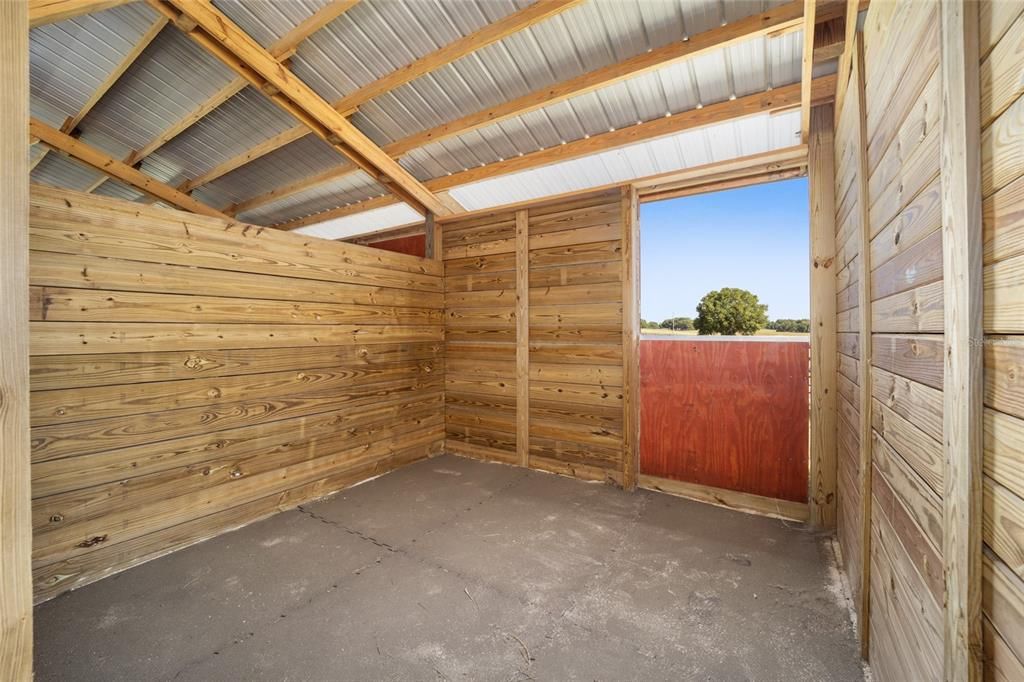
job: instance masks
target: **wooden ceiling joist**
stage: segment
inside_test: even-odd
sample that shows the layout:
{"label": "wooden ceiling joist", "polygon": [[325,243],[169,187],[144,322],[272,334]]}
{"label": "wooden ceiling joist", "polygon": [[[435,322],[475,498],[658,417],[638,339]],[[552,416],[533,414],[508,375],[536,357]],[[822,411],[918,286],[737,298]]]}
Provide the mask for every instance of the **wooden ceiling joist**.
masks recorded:
{"label": "wooden ceiling joist", "polygon": [[[524,171],[682,132],[756,114],[790,109],[800,105],[801,84],[797,83],[772,90],[714,104],[582,139],[479,167],[429,180],[424,185],[431,191],[438,192],[462,185],[516,172]],[[394,203],[393,199],[385,196],[372,199],[275,225],[279,229],[291,230]],[[835,90],[835,75],[816,78],[812,83],[811,104],[820,104],[832,100]]]}
{"label": "wooden ceiling joist", "polygon": [[304,82],[206,0],[154,0],[150,3],[173,21],[180,15],[188,16],[197,26],[186,34],[256,87],[273,102],[289,113],[401,198],[419,211],[444,214],[448,211],[426,187],[376,145]]}
{"label": "wooden ceiling joist", "polygon": [[725,188],[724,184],[744,182],[750,184],[772,178],[779,179],[783,176],[790,177],[805,173],[808,165],[808,146],[800,144],[794,146],[676,171],[638,179],[632,183],[637,187],[641,201],[650,201],[715,190],[710,188]]}
{"label": "wooden ceiling joist", "polygon": [[[690,59],[791,26],[798,26],[802,20],[804,0],[795,0],[766,12],[741,19],[721,27],[715,28],[605,67],[599,68],[492,107],[468,114],[460,118],[414,134],[385,146],[384,151],[396,158],[418,147],[467,133],[487,125],[525,114],[540,108],[594,91],[686,59]],[[237,204],[225,210],[228,214],[234,215],[337,179],[355,170],[351,164],[343,164],[319,174],[293,182]]]}
{"label": "wooden ceiling joist", "polygon": [[165,184],[89,145],[35,119],[30,119],[30,135],[38,138],[48,146],[77,160],[86,165],[111,177],[118,179],[150,196],[194,213],[227,219],[231,218],[219,211]]}
{"label": "wooden ceiling joist", "polygon": [[133,0],[29,0],[29,24],[31,28],[50,23],[61,21],[85,14],[97,12],[124,4]]}
{"label": "wooden ceiling joist", "polygon": [[[362,87],[335,102],[333,106],[346,116],[373,98],[402,85],[538,23],[579,4],[582,0],[539,0],[533,4],[463,37],[385,76]],[[275,136],[224,162],[182,188],[187,191],[208,183],[236,169],[307,135],[310,131],[301,125]]]}
{"label": "wooden ceiling joist", "polygon": [[[153,153],[203,118],[246,87],[248,83],[244,78],[236,77],[198,107],[183,118],[170,126],[143,148],[133,151],[124,161],[129,165],[133,165]],[[271,45],[269,51],[279,59],[284,59],[296,49],[300,43],[356,5],[361,0],[333,0],[310,16]],[[104,182],[101,181],[87,191],[92,191]],[[178,187],[180,191],[187,192],[190,188]],[[168,17],[161,15],[161,20],[166,22]]]}

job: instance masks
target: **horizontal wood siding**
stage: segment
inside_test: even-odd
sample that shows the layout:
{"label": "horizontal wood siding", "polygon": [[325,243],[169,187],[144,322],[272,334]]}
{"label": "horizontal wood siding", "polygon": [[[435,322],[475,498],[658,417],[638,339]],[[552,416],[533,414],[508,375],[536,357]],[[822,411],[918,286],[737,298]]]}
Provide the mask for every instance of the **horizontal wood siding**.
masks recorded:
{"label": "horizontal wood siding", "polygon": [[[622,233],[623,194],[616,190],[520,208],[525,218],[525,243],[517,255],[516,211],[496,212],[445,223],[442,234],[446,284],[445,327],[447,345],[446,404],[446,450],[458,454],[507,463],[523,463],[518,434],[528,434],[525,453],[529,467],[590,479],[621,482],[623,467],[623,372]],[[517,307],[517,265],[525,269],[526,297]],[[526,323],[517,332],[517,309],[526,311]],[[529,420],[525,431],[518,428],[522,419]],[[517,363],[520,346],[526,355]]]}
{"label": "horizontal wood siding", "polygon": [[862,511],[860,447],[860,422],[859,365],[861,356],[859,339],[860,253],[860,204],[856,148],[858,132],[856,85],[852,83],[836,114],[834,142],[835,174],[836,285],[837,375],[837,536],[842,552],[843,567],[849,578],[854,604],[860,604],[862,551],[861,545]]}
{"label": "horizontal wood siding", "polygon": [[983,577],[983,618],[986,676],[992,679],[1024,679],[1024,453],[1024,162],[1020,141],[1024,131],[1024,16],[1020,5],[986,0],[981,7],[980,77],[982,108],[982,166],[985,348],[984,353],[984,382]]}
{"label": "horizontal wood siding", "polygon": [[869,236],[869,299],[871,303],[870,438],[872,468],[870,534],[870,664],[879,680],[940,679],[943,674],[943,617],[944,589],[942,573],[943,401],[942,391],[943,261],[939,181],[940,157],[939,4],[901,0],[872,6],[864,27]]}
{"label": "horizontal wood siding", "polygon": [[337,490],[440,450],[443,443],[443,267],[434,261],[75,193],[36,187],[31,204],[31,372],[32,470],[35,598],[39,601],[167,552]]}

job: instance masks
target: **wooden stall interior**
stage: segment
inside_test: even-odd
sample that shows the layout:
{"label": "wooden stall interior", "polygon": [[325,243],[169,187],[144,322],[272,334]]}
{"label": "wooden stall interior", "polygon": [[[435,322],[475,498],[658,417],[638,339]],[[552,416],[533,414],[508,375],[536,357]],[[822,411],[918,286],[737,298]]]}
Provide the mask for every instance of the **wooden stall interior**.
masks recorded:
{"label": "wooden stall interior", "polygon": [[[29,28],[124,4],[109,0],[0,2],[0,523],[0,680],[31,679],[32,604],[429,456],[449,453],[635,489],[642,457],[640,400],[638,203],[805,175],[810,182],[811,306],[809,421],[796,436],[807,468],[798,490],[758,489],[796,505],[787,516],[832,533],[852,599],[863,656],[877,680],[1024,680],[1024,72],[1024,5],[996,0],[892,0],[767,3],[764,11],[428,129],[379,145],[349,120],[374,98],[578,4],[581,0],[542,0],[330,103],[288,68],[297,45],[357,3],[335,2],[266,48],[229,21],[208,1],[150,0],[154,25],[140,35],[136,59],[166,26],[180,42],[229,68],[230,84],[181,121],[121,159],[101,151],[77,128],[96,100],[58,129],[28,115]],[[409,152],[749,38],[804,30],[801,81],[429,177],[396,160]],[[780,116],[800,111],[800,139],[743,157],[468,210],[454,190],[751,115]],[[274,137],[195,177],[163,182],[139,169],[177,134],[246,87],[288,123]],[[215,180],[303,138],[343,157],[325,170],[216,207],[203,202]],[[338,183],[355,172],[370,179],[366,196],[311,215],[278,215],[261,226],[245,220],[277,202]],[[339,242],[293,230],[403,205],[418,219]],[[49,154],[101,174],[87,191],[31,185],[29,173]],[[823,60],[835,62],[834,73],[814,72]]]}

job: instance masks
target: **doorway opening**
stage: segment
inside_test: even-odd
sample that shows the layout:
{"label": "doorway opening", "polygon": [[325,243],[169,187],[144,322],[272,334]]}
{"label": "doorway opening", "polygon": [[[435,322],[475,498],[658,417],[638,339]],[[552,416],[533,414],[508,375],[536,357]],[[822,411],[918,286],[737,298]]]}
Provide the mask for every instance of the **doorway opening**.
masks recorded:
{"label": "doorway opening", "polygon": [[809,239],[807,179],[795,179],[645,203],[640,212],[640,326],[640,484],[741,509],[801,520],[807,518],[809,427],[809,283],[807,273]]}

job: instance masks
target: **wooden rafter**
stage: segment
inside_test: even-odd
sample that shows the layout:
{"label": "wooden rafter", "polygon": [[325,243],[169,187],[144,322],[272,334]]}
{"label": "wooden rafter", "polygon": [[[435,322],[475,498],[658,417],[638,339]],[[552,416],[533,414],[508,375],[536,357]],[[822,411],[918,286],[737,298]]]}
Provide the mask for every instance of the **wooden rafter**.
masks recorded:
{"label": "wooden rafter", "polygon": [[186,34],[260,90],[265,96],[297,119],[408,203],[418,210],[442,214],[448,211],[427,188],[382,150],[304,82],[206,0],[154,0],[150,3],[174,22],[184,15],[197,26]]}
{"label": "wooden rafter", "polygon": [[121,5],[132,0],[29,0],[29,23],[32,28],[46,24],[61,21],[85,14],[93,13]]}
{"label": "wooden rafter", "polygon": [[30,135],[38,138],[50,147],[67,155],[98,171],[120,180],[153,197],[192,212],[215,217],[231,219],[219,211],[159,181],[91,146],[35,119],[30,120]]}
{"label": "wooden rafter", "polygon": [[[249,84],[244,78],[236,77],[189,114],[170,126],[143,148],[134,151],[125,159],[125,163],[132,165],[149,156],[242,90]],[[300,43],[356,5],[361,0],[333,0],[306,19],[271,45],[269,50],[277,59],[284,59],[296,49]],[[91,191],[100,185],[101,181],[88,191]],[[191,189],[179,187],[180,192]],[[166,16],[161,16],[162,21],[167,21]]]}
{"label": "wooden rafter", "polygon": [[165,17],[159,16],[140,38],[129,52],[93,93],[77,113],[66,120],[59,130],[66,134],[72,134],[81,122],[109,90],[138,58],[146,48],[156,37],[168,22]]}
{"label": "wooden rafter", "polygon": [[[790,109],[800,104],[800,84],[792,84],[763,93],[759,93],[690,110],[668,117],[659,118],[633,126],[580,139],[565,144],[429,180],[424,185],[432,191],[440,191],[510,173],[528,170],[601,152],[685,131],[755,114]],[[276,225],[280,229],[294,229],[393,203],[392,198],[384,196]],[[818,104],[832,100],[835,84],[835,75],[814,79],[812,90],[812,103]]]}
{"label": "wooden rafter", "polygon": [[813,75],[814,53],[814,43],[816,8],[817,0],[804,0],[804,25],[801,72],[801,100],[800,104],[801,122],[801,142],[805,145],[808,141],[810,126],[811,84]]}
{"label": "wooden rafter", "polygon": [[[528,113],[542,107],[591,92],[683,60],[689,59],[776,31],[783,27],[800,24],[803,10],[803,0],[796,0],[769,11],[741,19],[605,67],[599,68],[492,107],[468,114],[460,118],[414,134],[385,146],[384,151],[396,158],[417,147],[461,135],[487,125]],[[337,179],[354,170],[352,165],[344,164],[312,176],[303,178],[232,206],[225,212],[234,215]]]}
{"label": "wooden rafter", "polygon": [[[539,0],[533,4],[437,50],[359,89],[335,102],[333,107],[346,115],[372,99],[484,47],[525,29],[579,4],[582,0]],[[302,126],[297,126],[269,139],[225,162],[190,183],[187,189],[194,189],[303,137],[310,132]]]}

